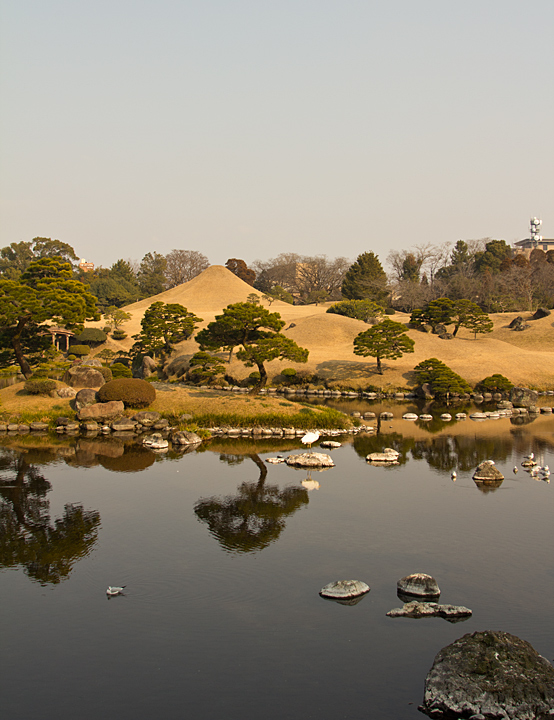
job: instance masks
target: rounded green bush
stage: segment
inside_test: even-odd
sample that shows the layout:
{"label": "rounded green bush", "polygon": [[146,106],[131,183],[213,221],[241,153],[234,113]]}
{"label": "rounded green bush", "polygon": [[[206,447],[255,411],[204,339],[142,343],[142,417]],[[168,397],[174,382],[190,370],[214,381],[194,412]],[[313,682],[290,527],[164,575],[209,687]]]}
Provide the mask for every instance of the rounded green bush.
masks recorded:
{"label": "rounded green bush", "polygon": [[72,354],[69,354],[67,357],[67,359],[73,361],[77,359],[76,355]]}
{"label": "rounded green bush", "polygon": [[485,378],[476,385],[474,389],[484,392],[493,392],[491,393],[499,392],[501,393],[510,391],[514,386],[510,380],[501,374],[494,374]]}
{"label": "rounded green bush", "polygon": [[90,354],[90,347],[87,345],[70,345],[70,351],[72,355],[79,356],[85,356]]}
{"label": "rounded green bush", "polygon": [[122,378],[120,377],[128,378],[132,378],[132,370],[122,363],[118,363],[112,364],[111,369],[113,379]]}
{"label": "rounded green bush", "polygon": [[95,367],[96,370],[101,373],[103,377],[105,382],[109,382],[113,379],[113,375],[111,369],[103,366],[99,367]]}
{"label": "rounded green bush", "polygon": [[107,325],[108,326],[104,326],[102,329],[104,333],[109,334],[111,332],[112,328],[111,326]]}
{"label": "rounded green bush", "polygon": [[99,344],[103,343],[107,340],[107,336],[105,332],[98,328],[85,328],[83,331],[76,339],[79,343],[84,344]]}
{"label": "rounded green bush", "polygon": [[118,378],[108,382],[99,389],[98,394],[98,399],[102,402],[107,402],[116,400],[123,401],[125,407],[134,408],[144,408],[149,406],[156,398],[156,392],[152,385],[144,380],[136,378]]}
{"label": "rounded green bush", "polygon": [[27,393],[36,395],[43,394],[49,394],[57,388],[56,381],[39,377],[35,379],[31,378],[26,381],[24,387]]}
{"label": "rounded green bush", "polygon": [[285,377],[287,378],[291,378],[296,376],[298,371],[294,368],[285,368],[283,369],[282,369],[280,374]]}
{"label": "rounded green bush", "polygon": [[126,338],[127,334],[124,330],[120,329],[114,329],[112,333],[112,338],[116,340],[122,340]]}

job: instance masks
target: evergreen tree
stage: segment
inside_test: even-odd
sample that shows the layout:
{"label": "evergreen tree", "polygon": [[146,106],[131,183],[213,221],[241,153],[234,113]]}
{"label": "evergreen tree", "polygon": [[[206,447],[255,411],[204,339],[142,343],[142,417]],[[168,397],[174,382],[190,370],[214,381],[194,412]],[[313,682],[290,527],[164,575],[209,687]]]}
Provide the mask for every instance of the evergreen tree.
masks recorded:
{"label": "evergreen tree", "polygon": [[361,300],[368,299],[380,304],[385,303],[388,296],[387,283],[387,278],[385,273],[377,256],[372,252],[366,252],[358,256],[357,260],[346,273],[341,288],[341,292],[343,297],[350,300]]}
{"label": "evergreen tree", "polygon": [[358,355],[375,357],[377,361],[377,373],[383,374],[381,359],[398,359],[405,353],[414,352],[414,341],[407,336],[405,326],[386,317],[386,319],[358,335],[354,340],[354,353]]}
{"label": "evergreen tree", "polygon": [[135,356],[147,354],[165,356],[171,352],[175,344],[187,339],[191,336],[198,322],[203,321],[178,303],[166,304],[162,302],[155,302],[147,309],[141,322],[141,332],[133,337],[135,342],[131,349],[131,354]]}

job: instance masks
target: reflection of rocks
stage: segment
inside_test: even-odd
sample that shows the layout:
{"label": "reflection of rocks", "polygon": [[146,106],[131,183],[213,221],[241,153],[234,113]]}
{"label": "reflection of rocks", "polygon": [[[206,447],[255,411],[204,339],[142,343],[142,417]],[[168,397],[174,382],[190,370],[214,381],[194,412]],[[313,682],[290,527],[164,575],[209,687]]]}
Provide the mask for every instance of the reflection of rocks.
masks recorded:
{"label": "reflection of rocks", "polygon": [[408,617],[412,618],[435,617],[441,617],[450,621],[454,621],[467,618],[472,615],[472,611],[466,607],[447,604],[440,604],[432,602],[410,601],[401,608],[395,608],[388,612],[386,616],[393,617]]}
{"label": "reflection of rocks", "polygon": [[497,631],[486,631],[467,634],[441,650],[437,655],[426,679],[425,686],[424,702],[420,709],[431,717],[440,719],[477,716],[491,720],[534,720],[551,717],[554,706],[554,669],[548,661],[537,653],[529,643],[505,632]]}
{"label": "reflection of rocks", "polygon": [[323,468],[334,467],[335,463],[329,455],[323,453],[311,452],[292,455],[286,458],[286,464],[294,467],[317,468]]}
{"label": "reflection of rocks", "polygon": [[370,587],[365,582],[354,580],[343,580],[330,583],[321,589],[320,594],[323,597],[340,601],[349,601],[354,599],[358,600],[370,591]]}
{"label": "reflection of rocks", "polygon": [[430,575],[423,573],[413,573],[398,580],[397,585],[398,592],[408,595],[420,597],[438,597],[440,594],[440,589],[436,580]]}

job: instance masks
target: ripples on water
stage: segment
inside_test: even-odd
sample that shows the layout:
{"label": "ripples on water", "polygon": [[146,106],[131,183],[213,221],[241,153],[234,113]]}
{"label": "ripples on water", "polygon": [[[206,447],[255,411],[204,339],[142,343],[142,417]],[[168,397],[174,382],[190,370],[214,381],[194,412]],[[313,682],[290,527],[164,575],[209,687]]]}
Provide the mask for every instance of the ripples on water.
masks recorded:
{"label": "ripples on water", "polygon": [[[529,640],[545,657],[554,658],[554,630],[545,613],[554,595],[552,486],[529,476],[521,467],[522,456],[533,450],[542,464],[554,465],[554,420],[542,416],[531,426],[516,426],[507,419],[478,425],[469,423],[433,435],[395,420],[374,436],[359,436],[332,452],[337,467],[321,473],[308,473],[264,462],[271,455],[300,451],[298,441],[261,442],[218,440],[192,454],[155,455],[138,447],[78,440],[60,450],[43,441],[38,447],[3,448],[0,460],[0,551],[2,596],[3,710],[10,720],[44,717],[96,719],[110,713],[120,718],[183,717],[281,720],[285,718],[416,720],[424,679],[435,654],[454,639],[474,630],[502,629]],[[385,612],[402,604],[396,596],[396,580],[415,570],[434,574],[442,589],[441,601],[472,607],[474,617],[455,625],[440,619],[389,619]],[[366,581],[372,589],[355,607],[324,601],[317,593],[329,581],[350,578]],[[492,457],[506,478],[499,486],[476,486],[471,475],[479,461]],[[366,465],[365,455],[388,446],[398,449],[400,465],[387,468]],[[127,585],[122,597],[106,598],[107,585]],[[309,477],[321,486],[310,492],[300,483]]]}

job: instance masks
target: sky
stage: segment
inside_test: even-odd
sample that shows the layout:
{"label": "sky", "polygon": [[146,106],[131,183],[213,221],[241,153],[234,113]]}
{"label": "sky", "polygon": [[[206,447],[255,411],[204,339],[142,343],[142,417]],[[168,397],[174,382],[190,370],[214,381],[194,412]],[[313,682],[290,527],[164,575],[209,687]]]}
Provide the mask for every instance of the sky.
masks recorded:
{"label": "sky", "polygon": [[355,259],[361,252],[374,251],[384,261],[390,251],[488,237],[514,242],[528,236],[530,216],[542,217],[544,237],[554,238],[554,2],[548,0],[229,0],[0,0],[0,247],[39,236],[55,238],[72,245],[79,256],[107,268],[119,258],[140,260],[148,251],[166,254],[175,248],[203,252],[212,264],[224,264],[229,257],[266,260],[285,252]]}

